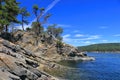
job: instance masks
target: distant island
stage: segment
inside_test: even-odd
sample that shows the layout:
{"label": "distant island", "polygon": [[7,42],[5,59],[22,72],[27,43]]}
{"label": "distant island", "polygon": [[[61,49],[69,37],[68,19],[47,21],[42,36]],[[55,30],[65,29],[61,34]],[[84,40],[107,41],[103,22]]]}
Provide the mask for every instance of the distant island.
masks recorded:
{"label": "distant island", "polygon": [[120,43],[103,43],[99,44],[95,44],[86,46],[80,46],[78,47],[79,51],[83,51],[84,53],[84,51],[91,52],[120,52]]}

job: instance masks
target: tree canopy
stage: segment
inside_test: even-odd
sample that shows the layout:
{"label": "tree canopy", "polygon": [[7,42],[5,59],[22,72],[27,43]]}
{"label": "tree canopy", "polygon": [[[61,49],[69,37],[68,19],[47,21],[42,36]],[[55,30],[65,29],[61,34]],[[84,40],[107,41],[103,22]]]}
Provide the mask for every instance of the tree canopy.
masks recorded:
{"label": "tree canopy", "polygon": [[19,3],[15,0],[0,0],[0,27],[3,31],[4,28],[7,33],[8,31],[8,26],[12,23],[18,23],[19,22],[16,17],[18,16],[19,12],[19,5],[18,7]]}
{"label": "tree canopy", "polygon": [[62,40],[61,34],[63,33],[63,29],[60,27],[55,27],[58,25],[54,24],[52,25],[51,25],[47,27],[47,31],[48,33],[54,35],[52,36],[56,36],[54,37],[60,40]]}
{"label": "tree canopy", "polygon": [[105,52],[108,51],[113,52],[120,51],[120,43],[106,43],[102,44],[97,44],[86,46],[79,47],[77,48],[81,51],[86,51],[90,52],[95,51]]}
{"label": "tree canopy", "polygon": [[24,7],[20,9],[21,21],[23,31],[24,29],[24,23],[26,24],[30,23],[25,19],[30,16],[30,14],[26,9],[25,7]]}
{"label": "tree canopy", "polygon": [[[25,31],[24,26],[24,24],[28,24],[29,21],[27,19],[30,15],[30,13],[28,12],[26,7],[22,7],[18,5],[21,3],[17,2],[17,0],[0,0],[0,37],[2,34],[6,34],[4,35],[4,39],[8,39],[9,37],[9,40],[11,40],[10,38],[14,37],[13,36],[13,31],[17,31],[12,29],[14,29],[14,26],[15,24],[23,26],[22,27],[22,31]],[[53,38],[55,39],[62,40],[61,34],[63,33],[63,29],[60,27],[55,27],[58,25],[52,24],[54,25],[47,26],[47,31],[44,30],[44,28],[43,24],[45,24],[46,23],[48,19],[51,15],[50,13],[46,13],[45,15],[45,8],[41,7],[40,9],[39,6],[35,4],[36,5],[33,5],[32,9],[34,16],[35,14],[35,19],[32,23],[31,27],[29,29],[28,27],[26,31],[32,32],[34,37],[35,39],[36,37],[36,46],[39,40],[40,42],[41,40],[41,38],[46,38],[44,37],[48,38],[44,33],[48,33],[46,34],[49,35],[49,40],[52,40]],[[9,36],[10,35],[12,36]]]}

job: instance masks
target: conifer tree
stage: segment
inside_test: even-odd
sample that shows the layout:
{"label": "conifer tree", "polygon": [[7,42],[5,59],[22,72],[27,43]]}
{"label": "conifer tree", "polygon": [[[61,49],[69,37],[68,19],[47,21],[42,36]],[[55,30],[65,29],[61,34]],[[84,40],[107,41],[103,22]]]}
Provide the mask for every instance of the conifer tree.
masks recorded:
{"label": "conifer tree", "polygon": [[[33,6],[33,12],[34,12],[36,19],[36,21],[35,22],[37,22],[38,25],[37,25],[38,29],[37,29],[38,31],[37,31],[38,32],[37,35],[39,36],[42,30],[41,29],[43,29],[42,24],[46,23],[47,19],[51,16],[51,14],[48,14],[44,16],[44,11],[46,10],[43,8],[39,8],[38,5],[35,5]],[[42,19],[43,21],[40,21]],[[44,19],[43,16],[44,16]],[[43,18],[43,19],[42,18]]]}
{"label": "conifer tree", "polygon": [[19,3],[15,0],[0,0],[0,26],[3,30],[5,27],[5,31],[8,32],[8,26],[12,23],[18,23],[19,22],[16,17],[18,16],[19,12],[19,5],[18,7]]}
{"label": "conifer tree", "polygon": [[28,24],[28,21],[26,19],[29,15],[30,17],[30,14],[26,9],[25,7],[20,9],[21,21],[23,32],[24,30],[24,23],[27,24]]}
{"label": "conifer tree", "polygon": [[48,25],[47,32],[52,35],[59,40],[62,40],[61,34],[63,33],[63,29],[60,27],[55,27],[58,25],[54,24],[49,26]]}

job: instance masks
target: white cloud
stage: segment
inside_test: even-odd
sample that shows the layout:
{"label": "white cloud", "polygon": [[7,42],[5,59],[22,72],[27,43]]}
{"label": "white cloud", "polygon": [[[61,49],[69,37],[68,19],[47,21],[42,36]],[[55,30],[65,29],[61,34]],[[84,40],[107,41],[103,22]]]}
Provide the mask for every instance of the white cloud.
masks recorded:
{"label": "white cloud", "polygon": [[107,40],[101,40],[101,42],[105,43],[109,41]]}
{"label": "white cloud", "polygon": [[65,27],[71,27],[71,25],[61,24],[57,24],[57,26],[63,27],[67,28]]}
{"label": "white cloud", "polygon": [[67,34],[63,36],[63,38],[67,38],[71,36],[70,34]]}
{"label": "white cloud", "polygon": [[99,39],[101,35],[93,35],[86,38],[82,38],[81,40],[92,40]]}
{"label": "white cloud", "polygon": [[70,44],[75,46],[86,45],[94,44],[96,41],[94,40],[99,40],[101,37],[101,35],[85,35],[82,37],[74,37],[70,34],[67,34],[63,36],[63,42]]}
{"label": "white cloud", "polygon": [[85,44],[91,44],[93,42],[87,41],[82,42]]}
{"label": "white cloud", "polygon": [[72,43],[77,42],[90,40],[95,40],[100,38],[100,35],[95,35],[89,36],[85,38],[78,38],[80,37],[75,38],[71,38],[71,35],[69,34],[67,34],[63,36],[63,41],[66,42],[74,42]]}
{"label": "white cloud", "polygon": [[71,42],[71,38],[68,38],[72,35],[69,34],[67,34],[63,36],[63,41],[66,42]]}
{"label": "white cloud", "polygon": [[120,37],[120,34],[116,34],[112,36],[119,37]]}
{"label": "white cloud", "polygon": [[76,34],[75,37],[83,37],[85,35],[81,34]]}
{"label": "white cloud", "polygon": [[[61,27],[67,28],[72,27],[71,25],[63,24],[56,24],[56,26]],[[55,24],[53,23],[48,23],[44,24],[44,26],[47,26]]]}
{"label": "white cloud", "polygon": [[[20,29],[22,29],[22,25],[17,25],[19,26],[15,26],[15,28]],[[29,27],[31,27],[31,25],[24,25],[24,29],[25,29]]]}

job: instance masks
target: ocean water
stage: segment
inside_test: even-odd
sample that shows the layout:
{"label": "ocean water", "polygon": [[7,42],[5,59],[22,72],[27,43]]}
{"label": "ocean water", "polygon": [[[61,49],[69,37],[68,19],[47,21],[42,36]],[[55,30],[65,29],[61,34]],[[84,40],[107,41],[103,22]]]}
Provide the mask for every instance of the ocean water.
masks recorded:
{"label": "ocean water", "polygon": [[66,61],[60,62],[63,64],[67,66],[73,67],[74,68],[69,71],[68,70],[64,76],[65,79],[68,80],[120,80],[120,53],[87,53],[88,56],[92,56],[96,58],[96,60],[94,61]]}

